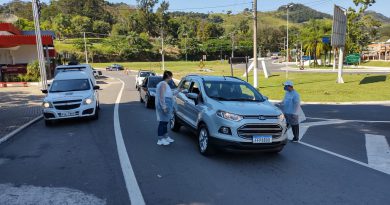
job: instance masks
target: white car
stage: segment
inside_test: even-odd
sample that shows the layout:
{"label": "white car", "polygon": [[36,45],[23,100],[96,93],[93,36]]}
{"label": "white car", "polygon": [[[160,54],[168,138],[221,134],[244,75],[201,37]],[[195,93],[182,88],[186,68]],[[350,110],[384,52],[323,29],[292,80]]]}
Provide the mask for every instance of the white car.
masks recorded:
{"label": "white car", "polygon": [[98,90],[101,88],[95,84],[90,75],[83,71],[65,70],[57,74],[52,83],[47,90],[42,90],[43,93],[47,94],[42,104],[44,117],[46,125],[51,125],[52,121],[60,119],[86,117],[90,117],[94,119],[98,119],[99,101],[99,95]]}
{"label": "white car", "polygon": [[83,71],[87,74],[88,74],[91,79],[93,82],[93,84],[96,84],[96,75],[100,75],[99,74],[94,72],[94,70],[91,65],[87,64],[78,64],[76,65],[65,65],[57,66],[55,69],[55,76],[59,73],[63,72],[64,71],[72,71],[70,70],[77,71]]}
{"label": "white car", "polygon": [[156,76],[156,74],[152,71],[140,70],[137,75],[136,78],[136,89],[138,89],[139,91],[139,89],[143,83],[144,79],[149,76]]}

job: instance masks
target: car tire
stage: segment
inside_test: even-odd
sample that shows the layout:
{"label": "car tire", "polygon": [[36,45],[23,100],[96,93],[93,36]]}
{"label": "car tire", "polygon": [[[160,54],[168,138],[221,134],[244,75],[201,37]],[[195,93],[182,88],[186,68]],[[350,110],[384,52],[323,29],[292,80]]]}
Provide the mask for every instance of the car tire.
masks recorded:
{"label": "car tire", "polygon": [[209,136],[210,138],[209,133],[207,126],[205,124],[201,124],[199,127],[198,132],[198,147],[201,154],[205,156],[209,156],[215,153],[215,150],[211,143],[210,145]]}
{"label": "car tire", "polygon": [[45,126],[49,127],[53,125],[53,122],[50,120],[45,120]]}
{"label": "car tire", "polygon": [[144,102],[145,100],[144,104],[145,102],[145,106],[147,109],[151,109],[152,108],[151,103],[151,101],[150,101],[148,96],[146,94],[145,98]]}
{"label": "car tire", "polygon": [[175,115],[177,114],[174,114],[170,122],[170,129],[175,132],[179,132],[182,125],[181,124],[177,116]]}
{"label": "car tire", "polygon": [[92,117],[93,120],[97,120],[99,117],[99,110],[97,105],[95,108],[95,113]]}
{"label": "car tire", "polygon": [[140,101],[139,99],[140,103],[144,103],[144,101],[140,93],[139,96]]}

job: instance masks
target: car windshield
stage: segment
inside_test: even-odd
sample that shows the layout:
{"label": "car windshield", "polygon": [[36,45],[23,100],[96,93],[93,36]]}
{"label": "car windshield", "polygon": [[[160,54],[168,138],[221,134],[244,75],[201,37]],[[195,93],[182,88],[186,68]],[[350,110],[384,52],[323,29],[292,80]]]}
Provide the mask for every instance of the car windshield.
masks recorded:
{"label": "car windshield", "polygon": [[204,83],[207,96],[214,99],[224,101],[255,101],[262,102],[265,100],[262,96],[257,90],[247,83],[243,82],[221,81],[206,81]]}
{"label": "car windshield", "polygon": [[54,80],[50,88],[50,92],[64,92],[77,91],[90,90],[90,84],[88,79],[74,79],[72,80]]}
{"label": "car windshield", "polygon": [[146,77],[151,75],[151,73],[149,72],[140,72],[140,77]]}
{"label": "car windshield", "polygon": [[[156,88],[158,83],[162,81],[162,77],[149,77],[148,82],[148,88]],[[172,80],[167,84],[169,85],[171,89],[173,89],[177,88],[177,87],[173,80]]]}

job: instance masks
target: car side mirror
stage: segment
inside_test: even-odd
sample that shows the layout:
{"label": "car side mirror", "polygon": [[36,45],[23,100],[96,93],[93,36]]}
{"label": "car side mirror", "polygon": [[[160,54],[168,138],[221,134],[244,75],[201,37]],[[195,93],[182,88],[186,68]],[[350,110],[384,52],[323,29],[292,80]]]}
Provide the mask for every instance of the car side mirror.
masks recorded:
{"label": "car side mirror", "polygon": [[48,92],[48,90],[41,90],[42,93],[47,94]]}
{"label": "car side mirror", "polygon": [[188,93],[187,96],[189,99],[194,100],[196,106],[198,103],[198,101],[199,95],[195,93]]}
{"label": "car side mirror", "polygon": [[100,88],[101,87],[96,85],[92,88],[95,90],[99,90]]}
{"label": "car side mirror", "polygon": [[267,101],[270,99],[266,96],[263,96],[263,98]]}

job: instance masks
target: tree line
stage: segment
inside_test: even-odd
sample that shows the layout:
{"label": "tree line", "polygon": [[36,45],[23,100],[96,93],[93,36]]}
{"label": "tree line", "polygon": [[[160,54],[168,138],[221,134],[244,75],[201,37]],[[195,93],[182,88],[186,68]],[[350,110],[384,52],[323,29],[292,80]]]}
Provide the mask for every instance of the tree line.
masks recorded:
{"label": "tree line", "polygon": [[[67,54],[63,56],[83,59],[84,42],[82,36],[85,31],[87,38],[87,45],[90,57],[99,61],[123,61],[158,60],[162,51],[160,46],[163,38],[166,46],[164,50],[168,59],[177,60],[181,59],[198,60],[204,55],[209,59],[223,59],[233,56],[249,56],[253,53],[251,9],[248,8],[234,15],[230,10],[225,13],[218,13],[172,12],[168,1],[150,0],[137,0],[137,5],[133,6],[122,3],[110,3],[104,0],[58,0],[40,4],[40,19],[42,29],[55,31],[59,43],[71,42],[75,50],[62,49]],[[290,35],[289,42],[290,48],[299,48],[302,42],[306,55],[312,55],[315,59],[320,58],[331,49],[329,44],[322,42],[322,38],[331,35],[332,23],[329,15],[320,13],[301,4],[297,4],[292,11],[292,21],[296,23],[291,26],[289,31]],[[347,53],[361,52],[372,41],[379,37],[380,22],[371,16],[363,14],[367,8],[375,2],[375,0],[353,0],[356,6],[348,9],[348,22]],[[259,23],[258,38],[259,52],[263,55],[272,52],[285,52],[286,29],[285,24],[275,25],[271,22],[286,18],[281,8],[277,11],[265,15],[269,15],[273,18],[270,23]],[[20,18],[14,24],[24,30],[34,30],[34,25],[32,19],[31,3],[18,0],[14,0],[9,3],[0,6],[0,12],[14,14]]]}

